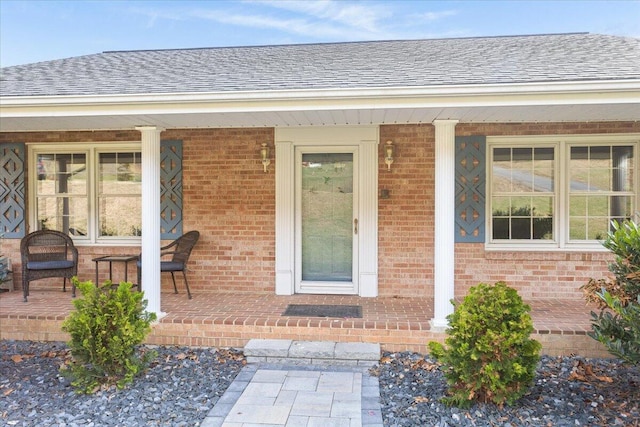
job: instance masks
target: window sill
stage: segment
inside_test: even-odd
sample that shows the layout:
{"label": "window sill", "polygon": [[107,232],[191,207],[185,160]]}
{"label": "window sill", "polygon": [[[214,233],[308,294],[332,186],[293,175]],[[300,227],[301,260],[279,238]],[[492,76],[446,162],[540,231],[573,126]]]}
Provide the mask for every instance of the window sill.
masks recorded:
{"label": "window sill", "polygon": [[104,241],[94,242],[78,240],[74,240],[74,245],[78,247],[141,247],[141,240],[132,240],[126,241],[120,240]]}
{"label": "window sill", "polygon": [[574,253],[578,253],[593,252],[597,253],[602,252],[608,252],[610,251],[600,244],[584,245],[571,245],[562,247],[547,245],[529,245],[521,244],[505,245],[485,244],[485,251],[490,252],[535,252]]}

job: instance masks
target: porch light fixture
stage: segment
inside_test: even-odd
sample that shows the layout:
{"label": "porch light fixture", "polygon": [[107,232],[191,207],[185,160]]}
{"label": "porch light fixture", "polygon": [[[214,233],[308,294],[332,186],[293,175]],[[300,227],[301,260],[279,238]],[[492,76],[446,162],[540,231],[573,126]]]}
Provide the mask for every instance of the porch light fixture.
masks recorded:
{"label": "porch light fixture", "polygon": [[391,168],[391,165],[394,161],[394,147],[393,142],[389,140],[389,141],[386,142],[385,149],[385,156],[384,161],[388,168],[389,172]]}
{"label": "porch light fixture", "polygon": [[271,162],[269,156],[269,151],[270,151],[268,146],[267,143],[262,143],[261,147],[260,152],[261,159],[265,174],[267,172],[267,168],[270,164]]}

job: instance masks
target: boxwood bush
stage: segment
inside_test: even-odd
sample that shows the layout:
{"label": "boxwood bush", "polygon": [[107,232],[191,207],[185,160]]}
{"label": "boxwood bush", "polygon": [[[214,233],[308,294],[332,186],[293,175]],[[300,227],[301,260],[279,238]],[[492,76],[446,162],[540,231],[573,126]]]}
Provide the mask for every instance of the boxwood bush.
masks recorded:
{"label": "boxwood bush", "polygon": [[131,292],[132,283],[122,281],[118,286],[107,281],[101,286],[96,286],[90,281],[80,283],[76,277],[72,278],[83,296],[73,300],[75,309],[64,322],[62,329],[71,335],[71,339],[68,343],[72,356],[70,364],[61,368],[61,373],[70,378],[79,393],[91,393],[103,386],[116,385],[120,388],[133,381],[134,377],[143,370],[155,356],[155,351],[140,352],[139,346],[151,329],[150,324],[156,319],[156,315],[145,311],[147,303],[143,298],[143,292]]}
{"label": "boxwood bush", "polygon": [[523,302],[515,289],[508,287],[503,281],[492,285],[482,283],[470,289],[469,293],[448,317],[449,325],[445,345],[432,341],[428,345],[431,355],[443,364],[443,372],[449,386],[448,395],[443,400],[446,404],[463,407],[469,407],[475,402],[494,403],[500,406],[513,403],[525,393],[533,381],[541,347],[540,343],[530,338],[533,328],[532,320],[529,314],[530,307]]}

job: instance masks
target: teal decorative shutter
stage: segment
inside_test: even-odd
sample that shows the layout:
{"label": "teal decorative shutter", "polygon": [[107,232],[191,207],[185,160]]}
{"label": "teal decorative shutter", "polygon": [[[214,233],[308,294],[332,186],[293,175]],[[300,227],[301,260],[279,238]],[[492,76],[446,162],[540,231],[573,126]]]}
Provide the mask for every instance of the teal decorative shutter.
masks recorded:
{"label": "teal decorative shutter", "polygon": [[161,142],[161,170],[160,174],[161,182],[161,239],[175,239],[183,234],[182,207],[183,196],[182,195],[182,141],[178,140],[165,140]]}
{"label": "teal decorative shutter", "polygon": [[5,238],[20,238],[24,236],[26,232],[25,207],[25,143],[1,143],[0,148],[0,204],[1,208],[0,213],[0,234],[4,234]]}
{"label": "teal decorative shutter", "polygon": [[485,205],[486,183],[486,136],[459,136],[455,138],[455,159],[456,191],[455,198],[455,221],[456,227],[455,242],[468,243],[485,241]]}

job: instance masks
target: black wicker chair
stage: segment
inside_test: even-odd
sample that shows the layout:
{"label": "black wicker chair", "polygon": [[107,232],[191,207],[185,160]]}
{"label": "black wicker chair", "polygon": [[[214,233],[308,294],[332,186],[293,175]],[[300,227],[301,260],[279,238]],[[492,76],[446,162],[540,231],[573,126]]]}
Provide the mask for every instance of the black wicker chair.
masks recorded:
{"label": "black wicker chair", "polygon": [[[178,294],[174,272],[182,272],[189,299],[192,299],[186,274],[186,266],[193,248],[199,239],[200,233],[197,231],[191,231],[186,233],[171,243],[161,248],[161,256],[171,255],[171,260],[161,261],[161,272],[170,272],[171,274],[175,293]],[[137,273],[139,286],[141,286],[141,257],[137,263]]]}
{"label": "black wicker chair", "polygon": [[[29,294],[29,283],[34,280],[53,277],[64,277],[63,289],[66,293],[66,280],[77,275],[78,257],[78,252],[71,238],[62,232],[51,230],[39,230],[31,233],[22,238],[20,247],[22,266],[22,286],[25,303]],[[75,285],[72,285],[72,294],[75,298]]]}

